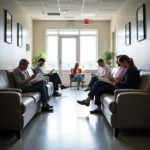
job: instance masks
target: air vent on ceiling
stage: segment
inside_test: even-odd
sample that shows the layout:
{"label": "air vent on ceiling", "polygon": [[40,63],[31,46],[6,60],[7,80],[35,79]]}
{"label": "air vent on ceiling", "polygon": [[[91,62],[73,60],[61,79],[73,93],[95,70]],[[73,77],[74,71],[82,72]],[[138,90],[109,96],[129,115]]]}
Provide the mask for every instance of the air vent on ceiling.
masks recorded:
{"label": "air vent on ceiling", "polygon": [[60,16],[60,13],[47,13],[48,16]]}

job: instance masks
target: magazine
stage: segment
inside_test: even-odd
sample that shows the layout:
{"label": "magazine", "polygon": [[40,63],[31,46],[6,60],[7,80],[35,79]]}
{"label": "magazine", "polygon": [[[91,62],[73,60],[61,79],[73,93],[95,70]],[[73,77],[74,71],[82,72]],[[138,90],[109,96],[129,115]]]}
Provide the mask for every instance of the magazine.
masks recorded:
{"label": "magazine", "polygon": [[30,81],[30,82],[37,81],[38,82],[42,80],[45,80],[45,78],[41,72],[40,72],[38,73],[37,73],[35,78]]}
{"label": "magazine", "polygon": [[98,81],[99,80],[112,84],[110,83],[113,83],[106,78],[98,77]]}

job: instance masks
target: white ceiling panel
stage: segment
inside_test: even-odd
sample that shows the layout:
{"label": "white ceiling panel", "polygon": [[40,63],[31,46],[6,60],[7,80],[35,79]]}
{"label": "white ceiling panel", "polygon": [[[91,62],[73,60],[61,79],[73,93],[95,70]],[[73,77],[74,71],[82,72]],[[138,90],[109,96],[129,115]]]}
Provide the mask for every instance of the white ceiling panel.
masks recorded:
{"label": "white ceiling panel", "polygon": [[[18,0],[23,7],[29,12],[34,20],[81,20],[85,18],[88,18],[94,20],[111,20],[112,18],[118,10],[126,1],[127,0]],[[47,15],[47,13],[60,13],[60,15],[58,16],[51,15]],[[63,13],[63,9],[67,11],[67,13]]]}

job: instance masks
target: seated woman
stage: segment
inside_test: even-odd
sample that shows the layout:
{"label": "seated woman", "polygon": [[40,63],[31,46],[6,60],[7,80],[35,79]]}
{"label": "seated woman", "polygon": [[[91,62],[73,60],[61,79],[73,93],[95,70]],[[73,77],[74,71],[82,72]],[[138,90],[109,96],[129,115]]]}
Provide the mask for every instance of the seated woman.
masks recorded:
{"label": "seated woman", "polygon": [[112,77],[111,76],[106,78],[108,79],[108,80],[112,82],[115,80],[120,81],[121,79],[125,74],[127,69],[124,69],[119,63],[119,59],[121,56],[122,55],[118,55],[117,57],[116,55],[116,60],[117,58],[116,63],[118,66],[114,73]]}
{"label": "seated woman", "polygon": [[79,68],[79,63],[76,63],[74,69],[73,68],[71,73],[76,80],[77,80],[77,84],[78,88],[77,88],[79,91],[80,82],[83,82],[82,70],[83,69]]}
{"label": "seated woman", "polygon": [[91,101],[94,97],[95,95],[95,103],[97,106],[98,107],[94,110],[89,112],[92,114],[101,113],[101,103],[100,98],[102,94],[111,94],[113,95],[115,90],[118,89],[137,89],[139,85],[140,81],[140,79],[139,72],[134,64],[133,60],[127,56],[125,55],[121,55],[119,59],[119,64],[125,69],[127,69],[125,74],[121,80],[120,81],[116,80],[112,80],[112,82],[111,84],[106,82],[101,81],[97,81],[93,87],[88,94],[88,98],[82,101],[77,101],[78,103],[82,105],[89,106],[90,104],[90,99]]}

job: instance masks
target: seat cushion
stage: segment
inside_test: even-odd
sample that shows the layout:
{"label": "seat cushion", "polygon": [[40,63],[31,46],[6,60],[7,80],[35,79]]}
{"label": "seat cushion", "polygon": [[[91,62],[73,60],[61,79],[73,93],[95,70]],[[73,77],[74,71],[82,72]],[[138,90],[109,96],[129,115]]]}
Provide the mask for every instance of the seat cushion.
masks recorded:
{"label": "seat cushion", "polygon": [[103,101],[104,107],[108,107],[111,112],[114,113],[115,113],[116,109],[116,103],[114,99],[114,96],[112,95],[108,95],[103,97]]}
{"label": "seat cushion", "polygon": [[23,93],[22,96],[25,97],[32,97],[33,98],[35,103],[38,103],[36,102],[40,101],[41,95],[39,92],[31,92],[27,93]]}
{"label": "seat cushion", "polygon": [[71,78],[72,83],[73,82],[77,82],[77,79],[73,78]]}
{"label": "seat cushion", "polygon": [[22,97],[22,105],[21,106],[22,110],[22,114],[23,114],[29,110],[32,109],[32,108],[35,104],[35,102],[33,98],[31,97]]}
{"label": "seat cushion", "polygon": [[106,96],[113,96],[110,94],[103,94],[101,97],[100,101],[101,101],[102,104],[103,102],[103,98]]}
{"label": "seat cushion", "polygon": [[50,86],[49,91],[49,96],[53,94],[54,91],[54,87],[52,82],[48,82],[49,88]]}

